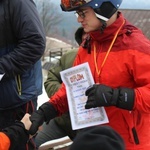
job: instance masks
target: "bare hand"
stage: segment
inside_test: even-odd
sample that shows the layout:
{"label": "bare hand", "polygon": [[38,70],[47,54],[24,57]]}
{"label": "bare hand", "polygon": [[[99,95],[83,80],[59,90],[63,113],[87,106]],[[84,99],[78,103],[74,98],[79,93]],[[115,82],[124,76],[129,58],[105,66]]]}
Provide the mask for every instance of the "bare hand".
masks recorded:
{"label": "bare hand", "polygon": [[29,130],[32,124],[32,123],[29,118],[31,115],[27,113],[26,113],[22,119],[21,121],[24,125],[26,130]]}

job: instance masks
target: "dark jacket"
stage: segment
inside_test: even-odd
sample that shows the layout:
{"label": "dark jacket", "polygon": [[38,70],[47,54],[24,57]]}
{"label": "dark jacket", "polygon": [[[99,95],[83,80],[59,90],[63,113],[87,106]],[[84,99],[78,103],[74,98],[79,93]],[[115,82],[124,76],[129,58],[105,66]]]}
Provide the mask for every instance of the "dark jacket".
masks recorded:
{"label": "dark jacket", "polygon": [[61,86],[62,81],[61,79],[60,72],[71,67],[72,67],[73,63],[77,53],[77,49],[72,49],[74,50],[69,50],[62,56],[58,62],[55,67],[51,68],[48,72],[47,80],[44,83],[45,89],[48,96],[49,97],[50,97],[55,94],[56,90],[57,92],[58,90]]}
{"label": "dark jacket", "polygon": [[15,124],[9,127],[3,129],[1,133],[0,131],[0,150],[15,150],[15,148],[20,142],[26,144],[29,138],[29,135],[26,129],[25,128],[24,124],[21,122],[16,122]]}
{"label": "dark jacket", "polygon": [[0,5],[0,46],[0,74],[4,74],[4,76],[0,82],[0,110],[7,109],[11,109],[23,104],[35,98],[42,93],[42,74],[41,63],[40,59],[44,52],[45,48],[45,34],[37,12],[35,4],[32,0],[1,0]]}
{"label": "dark jacket", "polygon": [[[48,71],[48,75],[47,79],[44,84],[46,92],[47,92],[48,97],[50,97],[55,94],[55,93],[61,86],[62,81],[61,79],[60,72],[71,67],[72,67],[73,63],[77,53],[77,49],[73,49],[75,50],[70,50],[63,55],[57,65],[53,68],[52,68]],[[55,118],[54,119],[56,123],[70,138],[71,139],[73,139],[75,137],[76,133],[76,131],[72,129],[70,118],[69,112],[67,112],[60,116]]]}

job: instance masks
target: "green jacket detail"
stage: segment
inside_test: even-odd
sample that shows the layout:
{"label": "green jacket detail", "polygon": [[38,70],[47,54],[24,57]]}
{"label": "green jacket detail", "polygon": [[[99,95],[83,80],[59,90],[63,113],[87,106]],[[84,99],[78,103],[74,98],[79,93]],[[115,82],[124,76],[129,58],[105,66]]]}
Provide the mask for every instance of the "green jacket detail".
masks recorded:
{"label": "green jacket detail", "polygon": [[[46,92],[48,96],[49,97],[50,97],[60,88],[62,81],[60,76],[60,72],[73,66],[73,63],[77,53],[77,49],[73,49],[75,50],[70,50],[64,54],[58,62],[55,67],[51,68],[48,72],[47,80],[46,80],[44,84]],[[61,128],[65,131],[68,136],[72,139],[75,137],[76,133],[76,131],[73,131],[71,126],[70,115],[69,117],[69,112],[66,113],[59,117],[57,117],[54,119],[55,121],[59,126]]]}

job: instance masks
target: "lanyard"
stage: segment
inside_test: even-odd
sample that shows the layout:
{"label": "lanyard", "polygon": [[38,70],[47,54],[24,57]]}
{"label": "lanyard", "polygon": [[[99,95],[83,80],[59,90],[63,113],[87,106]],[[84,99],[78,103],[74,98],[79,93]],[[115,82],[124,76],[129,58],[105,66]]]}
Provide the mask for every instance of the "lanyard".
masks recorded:
{"label": "lanyard", "polygon": [[98,65],[96,59],[96,47],[94,43],[94,62],[97,74],[98,74],[99,77],[100,75],[100,74],[104,65],[109,54],[111,49],[112,49],[112,47],[114,44],[119,32],[124,24],[125,23],[125,19],[122,24],[117,31],[109,47],[109,49],[108,49],[103,61],[101,65],[100,69],[98,69]]}

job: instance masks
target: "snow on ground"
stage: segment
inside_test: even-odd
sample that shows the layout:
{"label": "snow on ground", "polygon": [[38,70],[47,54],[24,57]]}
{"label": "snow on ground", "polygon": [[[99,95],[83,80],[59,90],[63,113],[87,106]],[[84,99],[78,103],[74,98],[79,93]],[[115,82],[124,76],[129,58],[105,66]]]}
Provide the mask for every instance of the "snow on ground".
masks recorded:
{"label": "snow on ground", "polygon": [[38,98],[38,107],[42,105],[43,103],[48,101],[49,99],[45,91],[44,85],[43,87],[43,92]]}

